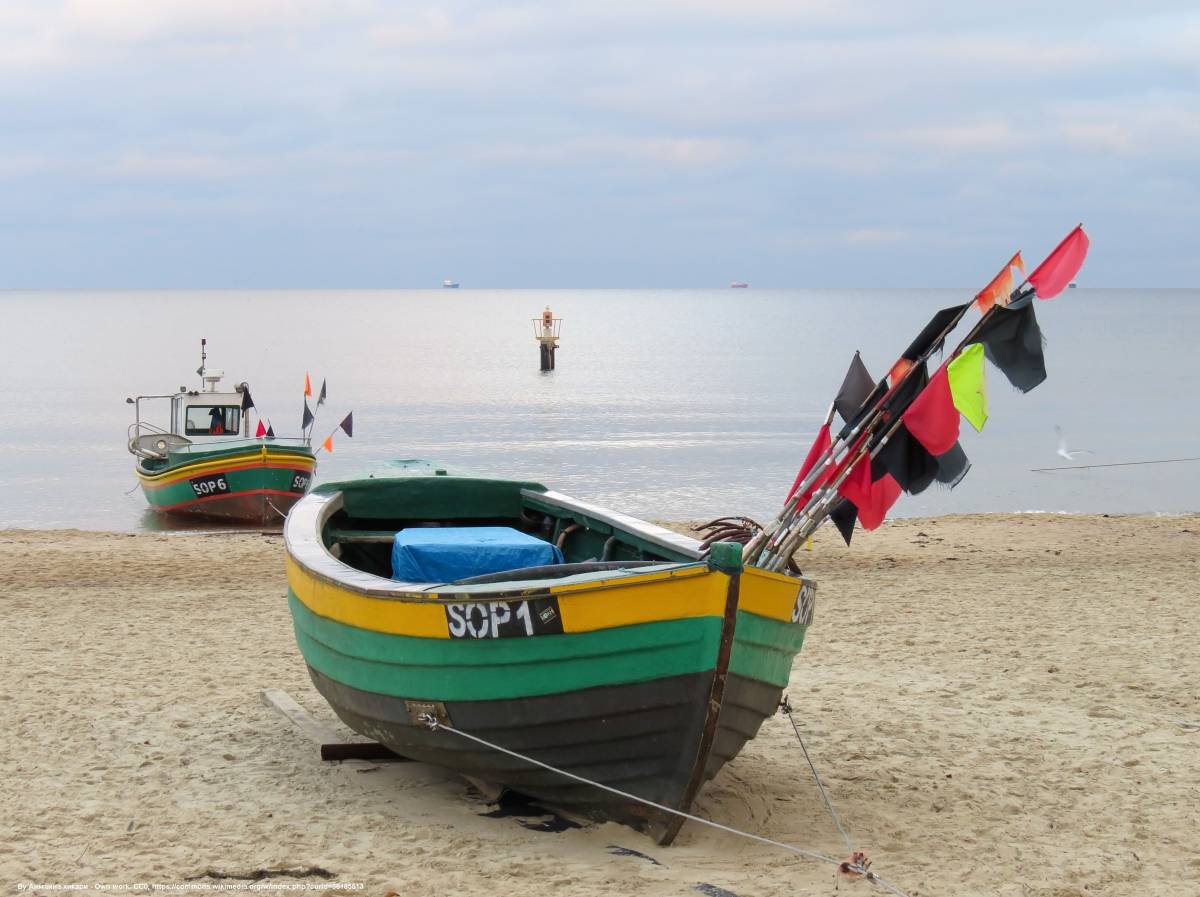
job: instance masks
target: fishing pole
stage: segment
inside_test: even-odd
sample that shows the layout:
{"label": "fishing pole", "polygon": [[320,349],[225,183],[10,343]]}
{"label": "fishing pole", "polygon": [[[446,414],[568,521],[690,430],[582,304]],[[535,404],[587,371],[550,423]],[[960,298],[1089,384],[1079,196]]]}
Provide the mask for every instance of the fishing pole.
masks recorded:
{"label": "fishing pole", "polygon": [[[902,414],[917,396],[913,396],[903,408],[884,407],[915,369],[926,362],[943,342],[973,304],[974,300],[958,313],[933,344],[915,360],[912,366],[871,410],[872,424],[841,462],[838,470],[831,481],[827,481],[811,499],[798,517],[793,516],[786,525],[779,528],[764,548],[758,565],[770,570],[780,567],[780,559],[790,557],[804,540],[822,524],[832,509],[832,498],[860,460],[869,454],[872,459],[877,456],[902,423]],[[966,345],[975,340],[998,306],[993,304],[948,357],[956,357]],[[1031,301],[1033,291],[1020,292],[1027,283],[1027,277],[1010,295],[1008,305],[1025,300]],[[882,419],[891,424],[880,440],[872,447],[870,443],[871,430]]]}
{"label": "fishing pole", "polygon": [[[792,550],[821,523],[831,508],[830,495],[846,478],[853,467],[867,452],[874,458],[898,429],[900,417],[917,395],[910,397],[903,408],[893,410],[889,403],[916,369],[926,362],[933,353],[944,345],[945,340],[966,314],[1011,268],[1019,253],[941,329],[940,333],[866,413],[862,415],[856,426],[847,425],[839,435],[838,441],[820,456],[820,467],[816,464],[775,519],[747,544],[747,562],[762,566],[765,559],[771,566],[778,566],[779,552],[793,542]],[[822,476],[826,476],[833,461],[845,447],[848,451],[837,463],[837,471],[805,505],[797,517],[799,500]],[[1010,307],[1021,301],[1032,301],[1034,289],[1022,291],[1030,282],[1032,274],[1026,276],[1016,288],[1011,290],[1006,304]],[[997,306],[993,303],[951,355],[960,354],[963,347],[976,337]],[[891,412],[899,410],[886,434],[872,448],[869,437],[880,420],[893,420]],[[1082,225],[1077,225],[1049,255],[1047,260],[1060,250]]]}
{"label": "fishing pole", "polygon": [[[1009,264],[953,316],[925,351],[891,385],[867,412],[856,414],[860,419],[856,422],[852,419],[840,432],[837,440],[819,456],[809,473],[795,490],[778,515],[748,542],[744,556],[749,564],[763,551],[772,548],[773,538],[780,530],[789,528],[795,520],[799,500],[828,470],[840,452],[854,445],[860,434],[873,430],[886,403],[907,383],[913,372],[939,348],[958,325],[967,312],[983,294],[1012,264],[1011,259]],[[1009,304],[1017,300],[1020,289],[1028,283],[1027,277],[1009,296]],[[980,324],[989,317],[995,304],[981,318]],[[833,418],[831,413],[827,418],[827,423]]]}

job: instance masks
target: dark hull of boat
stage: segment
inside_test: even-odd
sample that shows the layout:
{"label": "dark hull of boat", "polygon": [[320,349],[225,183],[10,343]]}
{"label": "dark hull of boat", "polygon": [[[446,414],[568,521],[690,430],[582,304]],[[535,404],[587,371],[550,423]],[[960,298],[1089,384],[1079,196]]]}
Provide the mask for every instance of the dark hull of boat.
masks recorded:
{"label": "dark hull of boat", "polygon": [[[687,810],[700,784],[714,776],[755,735],[764,719],[775,713],[783,689],[755,680],[727,673],[715,729],[707,738],[705,728],[714,675],[712,671],[629,684],[511,700],[447,702],[444,706],[449,725],[563,770],[671,808]],[[674,839],[682,819],[527,763],[447,732],[432,731],[414,719],[413,701],[354,689],[308,668],[318,690],[348,726],[405,757],[433,764],[596,818],[614,819],[638,828],[665,845]],[[703,777],[696,781],[697,760],[703,762]]]}

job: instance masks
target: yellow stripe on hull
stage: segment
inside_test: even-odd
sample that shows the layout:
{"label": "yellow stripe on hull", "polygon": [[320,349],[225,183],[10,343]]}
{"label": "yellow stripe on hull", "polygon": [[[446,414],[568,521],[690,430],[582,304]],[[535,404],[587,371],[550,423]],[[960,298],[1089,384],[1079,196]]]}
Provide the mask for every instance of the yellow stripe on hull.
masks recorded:
{"label": "yellow stripe on hull", "polygon": [[258,463],[265,465],[273,463],[304,470],[313,470],[317,462],[312,457],[291,453],[253,451],[244,454],[224,456],[216,459],[195,462],[157,474],[149,475],[135,469],[136,474],[142,483],[154,486],[165,485],[209,472],[244,465],[250,465]]}
{"label": "yellow stripe on hull", "polygon": [[[707,616],[724,617],[728,575],[698,565],[678,570],[616,577],[588,582],[548,586],[549,593],[557,597],[564,633],[578,633],[655,622]],[[449,638],[444,604],[436,593],[426,593],[420,598],[384,598],[359,593],[309,573],[289,556],[286,565],[289,586],[302,604],[317,615],[368,631],[428,638]],[[751,569],[744,571],[740,585],[740,609],[775,620],[792,623],[801,584],[793,578]],[[497,597],[487,594],[445,596],[455,602],[489,602]]]}

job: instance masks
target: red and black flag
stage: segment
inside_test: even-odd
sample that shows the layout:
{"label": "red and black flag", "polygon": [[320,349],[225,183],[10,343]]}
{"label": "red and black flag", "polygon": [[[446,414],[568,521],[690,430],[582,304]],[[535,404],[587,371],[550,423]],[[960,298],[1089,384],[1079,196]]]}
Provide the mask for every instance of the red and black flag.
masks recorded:
{"label": "red and black flag", "polygon": [[902,414],[904,425],[912,436],[932,455],[939,456],[950,450],[957,441],[959,433],[959,412],[953,401],[948,379],[946,365],[941,365],[927,385]]}
{"label": "red and black flag", "polygon": [[314,422],[315,418],[307,403],[307,396],[304,400],[304,404],[302,422],[302,431],[307,430]]}
{"label": "red and black flag", "polygon": [[272,439],[276,438],[274,430],[272,425],[269,419],[268,419],[267,423],[266,438]]}
{"label": "red and black flag", "polygon": [[255,438],[264,438],[267,434],[268,430],[261,419],[258,422]]}
{"label": "red and black flag", "polygon": [[908,431],[902,422],[881,446],[872,461],[872,476],[877,479],[887,472],[905,492],[913,495],[920,494],[938,477],[938,461]]}
{"label": "red and black flag", "polygon": [[248,386],[243,386],[242,393],[241,408],[243,412],[255,407],[250,390]]}
{"label": "red and black flag", "polygon": [[986,357],[1003,372],[1012,385],[1023,392],[1028,392],[1047,378],[1043,350],[1044,338],[1038,324],[1032,302],[1027,296],[1024,301],[1018,301],[1006,307],[997,306],[983,322],[975,341],[983,344]]}
{"label": "red and black flag", "polygon": [[881,524],[887,512],[899,497],[901,490],[897,482],[885,472],[878,480],[872,480],[872,466],[870,456],[863,455],[838,488],[839,493],[856,507],[858,523],[868,530],[874,530]]}

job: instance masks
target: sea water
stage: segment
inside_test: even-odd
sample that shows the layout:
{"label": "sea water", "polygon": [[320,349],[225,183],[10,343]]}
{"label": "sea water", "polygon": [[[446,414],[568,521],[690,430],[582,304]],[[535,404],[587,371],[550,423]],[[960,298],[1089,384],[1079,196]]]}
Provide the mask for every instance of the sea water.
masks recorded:
{"label": "sea water", "polygon": [[[969,300],[971,290],[524,290],[1,292],[0,526],[134,530],[157,525],[138,488],[126,442],[133,411],[125,397],[199,387],[200,338],[208,339],[208,367],[225,371],[224,387],[248,380],[258,410],[281,436],[299,435],[306,372],[317,390],[327,381],[328,401],[317,410],[316,443],[333,432],[333,453],[319,452],[318,483],[382,471],[393,458],[431,458],[481,474],[537,480],[557,490],[646,518],[682,520],[738,513],[769,520],[782,500],[856,349],[879,378],[937,309]],[[964,421],[962,442],[974,466],[955,491],[935,487],[897,503],[896,516],[988,511],[1171,512],[1200,510],[1200,461],[1035,473],[1034,468],[1200,457],[1200,361],[1200,290],[1105,290],[1082,287],[1036,307],[1046,341],[1048,380],[1026,396],[1014,391],[996,368],[987,367],[990,419],[978,435]],[[564,320],[556,371],[541,373],[532,321],[547,305]],[[1058,425],[1070,450],[1087,450],[1070,461],[1058,456]],[[354,411],[354,437],[336,430],[339,420]]]}

